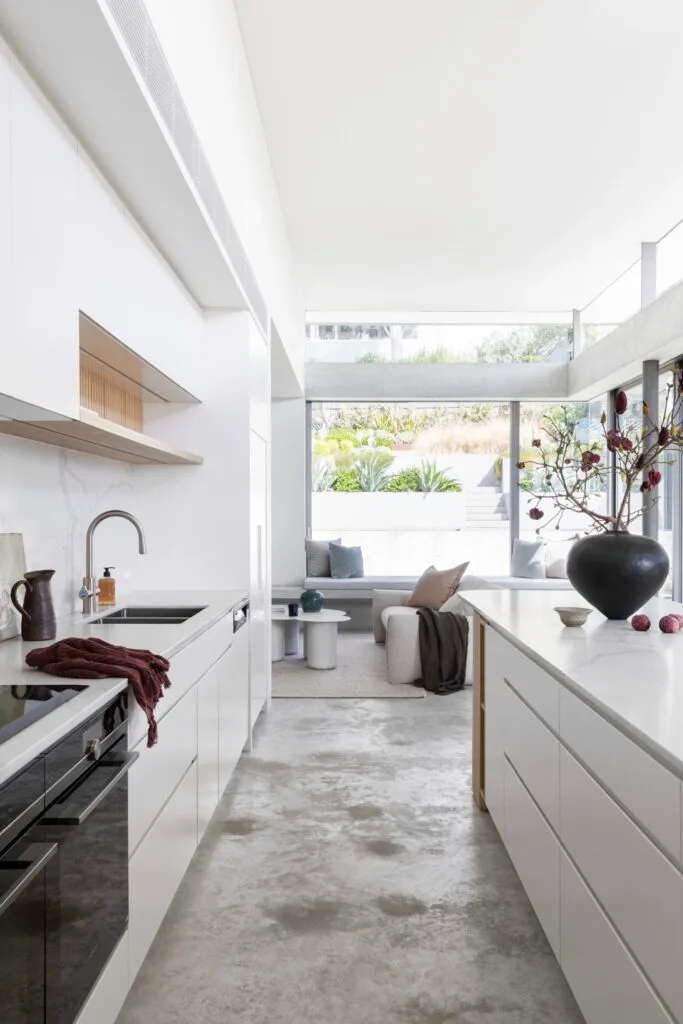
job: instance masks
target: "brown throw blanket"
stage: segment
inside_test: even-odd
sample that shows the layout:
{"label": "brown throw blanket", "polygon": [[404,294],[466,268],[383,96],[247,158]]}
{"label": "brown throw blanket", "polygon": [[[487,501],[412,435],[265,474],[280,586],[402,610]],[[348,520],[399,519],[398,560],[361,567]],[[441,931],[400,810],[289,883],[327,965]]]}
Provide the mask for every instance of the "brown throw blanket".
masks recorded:
{"label": "brown throw blanket", "polygon": [[148,722],[147,746],[151,748],[157,741],[157,725],[154,715],[154,710],[165,689],[171,685],[167,673],[170,665],[167,660],[146,650],[130,649],[113,645],[96,638],[69,638],[46,647],[33,650],[27,654],[26,661],[28,665],[51,675],[65,678],[98,679],[117,677],[127,678],[133,690],[137,702],[145,714]]}
{"label": "brown throw blanket", "polygon": [[422,668],[422,684],[428,691],[441,695],[449,694],[463,689],[465,681],[469,626],[466,616],[457,613],[436,611],[428,608],[419,608],[419,643]]}

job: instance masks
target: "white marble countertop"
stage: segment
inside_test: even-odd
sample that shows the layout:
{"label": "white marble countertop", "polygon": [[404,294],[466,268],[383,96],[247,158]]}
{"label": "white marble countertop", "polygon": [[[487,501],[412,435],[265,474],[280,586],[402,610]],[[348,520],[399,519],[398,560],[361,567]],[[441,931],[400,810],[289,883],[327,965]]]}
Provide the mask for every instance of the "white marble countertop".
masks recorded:
{"label": "white marble countertop", "polygon": [[[98,637],[112,644],[149,650],[170,659],[212,625],[248,599],[246,592],[239,590],[219,591],[155,591],[135,592],[121,597],[117,605],[99,609],[86,619],[78,612],[58,619],[56,641],[27,643],[17,639],[0,643],[0,686],[24,685],[50,681],[54,679],[28,667],[24,660],[29,650],[45,646],[68,637]],[[128,685],[125,679],[77,680],[88,688],[69,701],[0,744],[0,785],[33,759],[103,707]],[[92,620],[127,606],[168,606],[203,607],[202,611],[180,624],[135,624],[93,625]]]}
{"label": "white marble countertop", "polygon": [[653,623],[648,633],[635,632],[628,622],[608,621],[594,609],[584,627],[564,627],[553,609],[562,604],[588,605],[578,594],[570,603],[566,594],[537,591],[479,590],[462,592],[463,599],[499,632],[647,750],[683,778],[683,632],[663,635],[657,626],[661,616],[672,611],[683,613],[683,606],[664,599],[654,599],[642,609]]}

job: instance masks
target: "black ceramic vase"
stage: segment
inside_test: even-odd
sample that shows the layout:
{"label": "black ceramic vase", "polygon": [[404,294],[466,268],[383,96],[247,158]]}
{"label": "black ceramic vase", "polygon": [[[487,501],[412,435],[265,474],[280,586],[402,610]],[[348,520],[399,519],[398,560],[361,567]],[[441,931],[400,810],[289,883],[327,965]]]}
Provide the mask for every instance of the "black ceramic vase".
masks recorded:
{"label": "black ceramic vase", "polygon": [[609,619],[623,620],[640,608],[657,593],[666,580],[669,569],[669,558],[663,547],[654,539],[622,532],[608,532],[589,536],[579,540],[572,546],[567,561],[567,575],[573,586],[582,597]]}

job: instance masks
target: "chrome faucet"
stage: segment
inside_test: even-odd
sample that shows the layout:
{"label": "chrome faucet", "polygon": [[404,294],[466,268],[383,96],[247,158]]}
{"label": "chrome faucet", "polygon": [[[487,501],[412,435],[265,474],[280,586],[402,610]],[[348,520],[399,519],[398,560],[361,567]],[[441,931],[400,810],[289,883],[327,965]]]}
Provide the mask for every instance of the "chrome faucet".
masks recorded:
{"label": "chrome faucet", "polygon": [[110,510],[97,515],[89,525],[86,534],[86,546],[85,575],[83,579],[83,585],[78,595],[82,600],[82,610],[84,615],[91,614],[95,611],[95,599],[97,595],[96,582],[92,569],[93,553],[93,538],[95,530],[100,523],[107,519],[116,517],[125,519],[132,523],[138,533],[139,547],[139,554],[146,554],[147,550],[144,532],[138,520],[130,513],[120,510]]}

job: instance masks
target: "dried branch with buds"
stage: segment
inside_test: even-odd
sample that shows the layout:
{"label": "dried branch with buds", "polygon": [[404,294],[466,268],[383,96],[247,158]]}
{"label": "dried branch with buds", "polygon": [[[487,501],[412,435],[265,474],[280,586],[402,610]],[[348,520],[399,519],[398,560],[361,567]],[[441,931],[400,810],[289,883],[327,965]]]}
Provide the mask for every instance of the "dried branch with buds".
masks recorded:
{"label": "dried branch with buds", "polygon": [[[666,463],[665,454],[683,451],[683,369],[676,369],[667,388],[660,424],[651,421],[646,403],[643,403],[643,424],[627,424],[624,420],[628,407],[628,397],[622,389],[616,393],[614,403],[615,426],[608,428],[606,413],[601,418],[602,439],[585,444],[576,437],[576,424],[565,407],[559,414],[545,416],[543,429],[546,439],[534,438],[531,446],[538,451],[538,459],[528,458],[516,464],[519,470],[540,470],[545,492],[531,489],[529,518],[538,523],[546,516],[541,506],[542,498],[551,497],[555,510],[542,526],[546,527],[554,521],[558,529],[565,512],[582,512],[591,520],[593,531],[628,531],[629,526],[644,514],[644,502],[632,503],[634,489],[648,495],[650,505],[659,500],[655,491],[663,478],[659,466]],[[610,477],[621,481],[616,515],[596,510],[590,498],[597,491],[605,491]]]}

